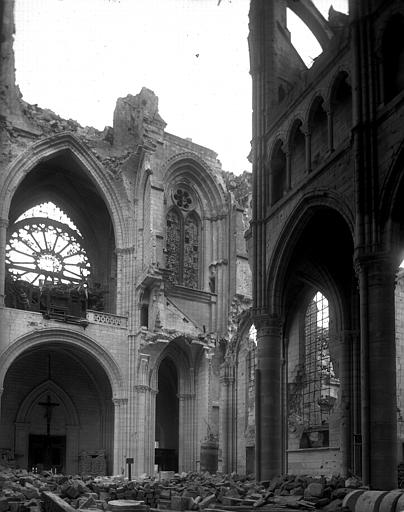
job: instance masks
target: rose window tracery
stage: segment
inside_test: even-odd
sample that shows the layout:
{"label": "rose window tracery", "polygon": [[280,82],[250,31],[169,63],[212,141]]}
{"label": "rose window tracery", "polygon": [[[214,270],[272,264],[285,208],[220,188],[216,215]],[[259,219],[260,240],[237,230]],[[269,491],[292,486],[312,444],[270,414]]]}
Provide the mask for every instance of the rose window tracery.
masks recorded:
{"label": "rose window tracery", "polygon": [[29,210],[19,217],[12,227],[12,232],[6,247],[6,262],[9,274],[15,279],[24,280],[35,286],[40,286],[46,283],[56,284],[60,283],[69,284],[77,284],[85,282],[90,273],[90,264],[83,245],[83,239],[78,229],[64,213],[52,203],[44,203]]}
{"label": "rose window tracery", "polygon": [[186,190],[182,188],[177,188],[173,195],[174,201],[177,206],[183,210],[188,211],[190,211],[192,207],[193,203],[192,198],[189,192]]}

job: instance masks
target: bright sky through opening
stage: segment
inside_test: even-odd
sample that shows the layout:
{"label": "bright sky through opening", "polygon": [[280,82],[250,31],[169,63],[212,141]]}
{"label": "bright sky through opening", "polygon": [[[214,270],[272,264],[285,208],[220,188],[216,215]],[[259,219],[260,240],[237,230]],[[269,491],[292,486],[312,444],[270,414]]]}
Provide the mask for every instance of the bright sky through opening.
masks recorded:
{"label": "bright sky through opening", "polygon": [[[102,130],[106,125],[112,125],[112,118],[117,98],[130,94],[137,95],[143,86],[153,90],[159,98],[159,113],[167,123],[167,131],[181,137],[191,137],[193,141],[216,151],[224,169],[238,174],[245,170],[252,170],[247,158],[250,151],[251,129],[251,82],[247,39],[249,0],[214,0],[15,0],[16,36],[15,45],[17,81],[25,101],[50,109],[62,117]],[[293,14],[288,16],[288,26],[292,33],[292,41],[301,51],[308,66],[320,51],[313,35],[307,33]],[[326,18],[331,0],[319,0],[316,3]],[[333,1],[334,9],[346,12],[347,0]]]}

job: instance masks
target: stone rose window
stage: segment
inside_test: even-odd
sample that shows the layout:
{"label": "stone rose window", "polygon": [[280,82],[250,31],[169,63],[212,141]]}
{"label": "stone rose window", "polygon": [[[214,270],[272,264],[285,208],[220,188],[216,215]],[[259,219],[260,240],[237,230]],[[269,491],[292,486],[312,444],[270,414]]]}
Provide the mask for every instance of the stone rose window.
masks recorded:
{"label": "stone rose window", "polygon": [[6,262],[9,274],[15,279],[24,280],[35,286],[40,286],[46,283],[57,284],[61,283],[68,284],[79,284],[85,282],[90,273],[90,264],[84,248],[82,235],[67,215],[54,204],[50,202],[34,206],[18,218],[12,227],[12,232],[6,248]]}
{"label": "stone rose window", "polygon": [[173,204],[166,217],[166,268],[171,271],[169,279],[172,283],[196,289],[199,287],[199,264],[200,242],[200,222],[199,217],[195,210],[195,201],[191,192],[183,187],[177,187],[172,191],[171,198]]}

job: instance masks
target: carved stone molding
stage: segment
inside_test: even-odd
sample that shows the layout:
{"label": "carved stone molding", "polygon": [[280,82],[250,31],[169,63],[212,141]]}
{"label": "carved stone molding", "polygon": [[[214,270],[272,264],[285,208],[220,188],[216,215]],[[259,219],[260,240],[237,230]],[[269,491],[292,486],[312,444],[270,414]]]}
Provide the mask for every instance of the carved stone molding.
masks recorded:
{"label": "carved stone molding", "polygon": [[114,407],[120,407],[128,404],[128,399],[126,398],[113,398],[112,401],[114,405]]}
{"label": "carved stone molding", "polygon": [[142,385],[135,385],[134,388],[135,391],[139,393],[145,393],[152,390],[151,389],[150,386]]}
{"label": "carved stone molding", "polygon": [[180,393],[182,394],[177,394],[178,399],[181,401],[190,400],[195,399],[196,396],[195,393]]}

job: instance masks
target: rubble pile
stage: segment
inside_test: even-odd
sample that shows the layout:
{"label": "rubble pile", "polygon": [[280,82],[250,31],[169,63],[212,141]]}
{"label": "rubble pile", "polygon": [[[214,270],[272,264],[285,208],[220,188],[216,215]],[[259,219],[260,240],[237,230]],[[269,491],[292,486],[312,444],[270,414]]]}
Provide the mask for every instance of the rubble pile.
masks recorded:
{"label": "rubble pile", "polygon": [[[90,510],[121,512],[137,510],[147,512],[151,509],[184,511],[189,510],[211,512],[244,512],[258,509],[262,512],[273,512],[300,509],[304,510],[321,509],[326,512],[334,512],[342,509],[343,498],[351,491],[361,487],[361,482],[355,478],[344,479],[336,476],[331,478],[283,475],[266,482],[257,482],[251,478],[234,474],[229,475],[201,473],[164,474],[165,479],[144,477],[138,480],[129,481],[123,477],[66,476],[45,471],[39,474],[29,472],[22,470],[0,467],[0,512],[36,512],[62,510],[59,505],[63,503],[69,505],[65,510],[77,509],[82,512]],[[44,506],[44,500],[56,499],[57,507]]]}

